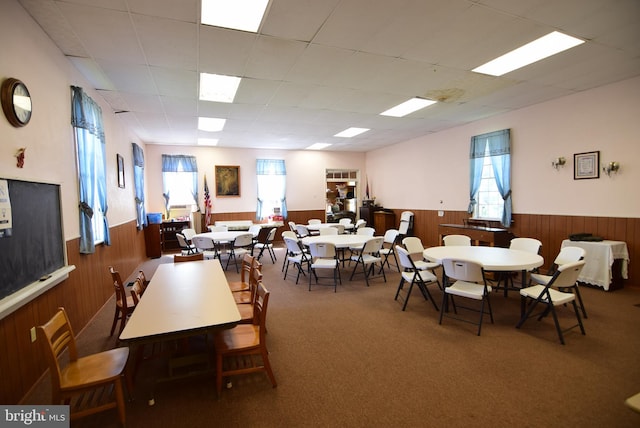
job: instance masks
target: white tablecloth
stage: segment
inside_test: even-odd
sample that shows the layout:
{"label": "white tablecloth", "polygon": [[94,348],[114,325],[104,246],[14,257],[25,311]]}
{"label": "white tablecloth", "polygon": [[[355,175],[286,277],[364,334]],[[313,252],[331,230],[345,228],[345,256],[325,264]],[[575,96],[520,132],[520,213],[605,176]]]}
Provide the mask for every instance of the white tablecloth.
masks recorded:
{"label": "white tablecloth", "polygon": [[615,259],[622,259],[622,269],[621,274],[624,279],[628,279],[628,271],[629,255],[626,243],[622,241],[616,241],[604,240],[599,242],[581,241],[572,241],[567,239],[562,242],[562,247],[572,246],[582,248],[586,251],[585,260],[585,265],[579,277],[579,281],[600,286],[608,290],[612,280],[612,266]]}

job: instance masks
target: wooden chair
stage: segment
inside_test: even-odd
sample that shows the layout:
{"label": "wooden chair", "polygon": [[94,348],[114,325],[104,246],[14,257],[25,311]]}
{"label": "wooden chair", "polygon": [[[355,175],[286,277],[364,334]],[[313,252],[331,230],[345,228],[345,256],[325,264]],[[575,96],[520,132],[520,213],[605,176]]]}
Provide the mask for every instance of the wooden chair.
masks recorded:
{"label": "wooden chair", "polygon": [[[246,324],[250,324],[254,322],[255,315],[254,306],[257,293],[258,284],[262,281],[263,277],[260,264],[257,268],[251,270],[249,280],[250,288],[248,292],[251,300],[250,302],[245,302],[240,299],[236,302],[241,318],[240,323]],[[236,293],[234,293],[235,298]]]}
{"label": "wooden chair", "polygon": [[141,279],[138,276],[133,283],[130,289],[130,293],[135,305],[137,306],[143,294],[144,290],[143,284]]}
{"label": "wooden chair", "polygon": [[197,261],[204,260],[204,253],[197,253],[195,254],[186,255],[180,254],[175,254],[174,257],[174,263]]}
{"label": "wooden chair", "polygon": [[250,286],[249,285],[250,276],[252,271],[255,257],[249,254],[245,254],[242,259],[240,271],[240,281],[229,281],[228,283],[229,287],[232,292],[239,291],[244,291],[249,290]]}
{"label": "wooden chair", "polygon": [[136,304],[134,301],[132,296],[127,296],[127,294],[119,273],[112,266],[108,266],[113,280],[116,297],[116,302],[113,322],[111,327],[110,336],[112,336],[115,330],[118,320],[120,320],[120,324],[119,333],[121,333],[125,325],[128,318],[135,308]]}
{"label": "wooden chair", "polygon": [[249,288],[246,290],[240,290],[232,292],[234,298],[237,304],[253,304],[255,297],[255,293],[257,285],[257,281],[262,278],[262,264],[255,258],[254,258],[250,269],[248,278],[249,282]]}
{"label": "wooden chair", "polygon": [[264,286],[261,281],[257,288],[256,299],[254,305],[255,316],[252,324],[238,324],[234,328],[218,331],[214,336],[214,341],[216,360],[216,390],[219,398],[222,388],[223,378],[236,375],[247,374],[262,371],[266,372],[273,387],[277,386],[276,380],[271,368],[265,337],[266,318],[270,292]]}
{"label": "wooden chair", "polygon": [[[70,416],[72,421],[79,418],[114,408],[117,408],[119,420],[123,427],[125,423],[125,408],[122,379],[129,354],[129,348],[121,347],[79,358],[74,334],[65,310],[61,307],[51,319],[43,325],[37,327],[37,335],[46,357],[51,375],[52,401],[55,405],[63,404],[70,405]],[[62,367],[58,358],[68,349],[68,355],[63,358],[69,362],[66,366]],[[127,378],[128,387],[131,389],[130,379]]]}

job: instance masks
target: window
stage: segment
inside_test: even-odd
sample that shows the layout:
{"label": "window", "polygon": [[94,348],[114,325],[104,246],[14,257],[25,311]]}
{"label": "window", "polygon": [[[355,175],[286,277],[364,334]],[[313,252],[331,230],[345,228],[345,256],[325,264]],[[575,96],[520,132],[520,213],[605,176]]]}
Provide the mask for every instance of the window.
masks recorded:
{"label": "window", "polygon": [[284,160],[257,159],[257,202],[256,217],[258,221],[268,218],[274,215],[278,215],[286,219],[287,215],[286,202],[286,172]]}
{"label": "window", "polygon": [[163,155],[162,156],[163,184],[163,196],[165,200],[165,208],[168,215],[171,208],[191,206],[197,203],[197,164],[195,156],[175,155]]}
{"label": "window", "polygon": [[510,171],[510,130],[506,129],[472,137],[470,151],[470,200],[468,212],[477,218],[494,219],[500,219],[502,225],[508,228],[511,224],[512,207],[511,202]]}
{"label": "window", "polygon": [[78,87],[72,86],[72,122],[77,152],[77,159],[79,183],[80,249],[80,253],[90,254],[95,252],[95,245],[99,243],[110,245],[110,239],[108,223],[106,215],[107,211],[105,138],[100,107]]}
{"label": "window", "polygon": [[482,176],[480,186],[475,198],[477,202],[473,214],[473,218],[500,220],[503,212],[504,202],[497,187],[490,156],[486,155],[483,160]]}

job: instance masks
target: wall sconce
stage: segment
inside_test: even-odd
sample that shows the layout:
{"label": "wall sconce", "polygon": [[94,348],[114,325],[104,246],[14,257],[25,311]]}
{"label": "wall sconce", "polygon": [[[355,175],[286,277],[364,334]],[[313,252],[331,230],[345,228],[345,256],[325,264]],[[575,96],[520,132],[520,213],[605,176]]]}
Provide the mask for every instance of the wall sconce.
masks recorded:
{"label": "wall sconce", "polygon": [[557,170],[560,166],[564,166],[566,164],[566,160],[565,157],[558,157],[558,158],[553,160],[552,162],[552,166]]}
{"label": "wall sconce", "polygon": [[612,172],[616,174],[619,170],[620,166],[618,162],[612,161],[607,166],[603,167],[603,172],[604,172],[609,176],[610,176]]}

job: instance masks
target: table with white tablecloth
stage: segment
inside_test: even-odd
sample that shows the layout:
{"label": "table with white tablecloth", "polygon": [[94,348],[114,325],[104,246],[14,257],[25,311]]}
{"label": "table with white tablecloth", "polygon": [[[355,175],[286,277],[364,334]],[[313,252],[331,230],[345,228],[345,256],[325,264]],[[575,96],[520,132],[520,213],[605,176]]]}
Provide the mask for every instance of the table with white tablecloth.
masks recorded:
{"label": "table with white tablecloth", "polygon": [[615,276],[613,270],[614,264],[618,259],[620,262],[620,275],[622,279],[628,279],[628,274],[627,270],[629,261],[629,254],[627,246],[624,241],[613,241],[609,240],[597,241],[572,241],[567,239],[562,242],[562,247],[572,246],[582,248],[586,251],[585,258],[585,265],[580,275],[578,280],[585,283],[599,286],[608,291],[612,285],[612,282]]}

